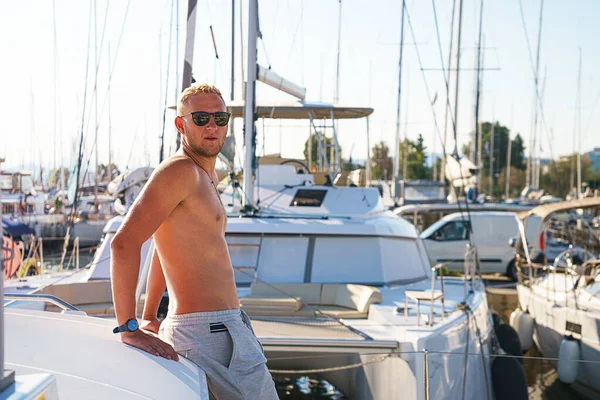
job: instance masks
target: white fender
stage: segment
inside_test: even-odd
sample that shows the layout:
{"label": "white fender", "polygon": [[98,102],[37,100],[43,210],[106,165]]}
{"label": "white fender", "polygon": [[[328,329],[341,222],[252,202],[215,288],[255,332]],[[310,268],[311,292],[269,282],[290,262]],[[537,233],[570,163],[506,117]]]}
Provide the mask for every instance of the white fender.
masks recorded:
{"label": "white fender", "polygon": [[515,309],[511,314],[510,319],[510,325],[514,328],[518,335],[521,345],[522,350],[525,352],[531,348],[533,344],[533,335],[534,321],[532,317],[528,312],[524,312],[519,309]]}
{"label": "white fender", "polygon": [[577,377],[578,369],[578,362],[580,358],[580,351],[579,342],[571,338],[564,338],[561,342],[559,350],[558,373],[559,379],[564,383],[569,384],[574,383]]}
{"label": "white fender", "polygon": [[518,333],[517,325],[516,327],[516,322],[521,314],[522,314],[522,311],[519,309],[521,308],[516,308],[511,314],[509,319],[509,323],[511,327],[513,327]]}

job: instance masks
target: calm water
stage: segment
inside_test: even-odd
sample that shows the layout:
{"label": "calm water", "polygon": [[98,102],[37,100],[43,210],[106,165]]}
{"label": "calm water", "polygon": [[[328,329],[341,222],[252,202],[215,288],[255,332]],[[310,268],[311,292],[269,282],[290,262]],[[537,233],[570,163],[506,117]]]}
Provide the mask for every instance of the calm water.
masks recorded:
{"label": "calm water", "polygon": [[316,375],[308,375],[310,376],[292,377],[287,377],[276,379],[275,382],[280,399],[306,400],[313,399],[328,399],[333,400],[346,399],[346,397],[330,383]]}

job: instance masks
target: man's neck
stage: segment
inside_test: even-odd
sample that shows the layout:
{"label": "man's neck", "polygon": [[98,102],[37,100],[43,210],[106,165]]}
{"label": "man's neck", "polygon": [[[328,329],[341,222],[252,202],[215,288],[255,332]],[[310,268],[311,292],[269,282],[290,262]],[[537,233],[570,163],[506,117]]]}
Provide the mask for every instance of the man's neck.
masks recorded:
{"label": "man's neck", "polygon": [[211,179],[213,179],[214,172],[216,163],[216,157],[206,157],[199,155],[193,151],[190,147],[182,143],[181,151],[186,155],[192,159],[197,165],[208,173]]}

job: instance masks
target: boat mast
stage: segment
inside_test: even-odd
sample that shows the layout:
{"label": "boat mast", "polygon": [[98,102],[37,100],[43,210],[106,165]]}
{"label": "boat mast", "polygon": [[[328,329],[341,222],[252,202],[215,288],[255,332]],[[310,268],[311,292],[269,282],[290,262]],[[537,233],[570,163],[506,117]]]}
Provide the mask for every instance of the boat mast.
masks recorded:
{"label": "boat mast", "polygon": [[94,128],[95,136],[94,142],[95,152],[95,173],[94,196],[94,209],[97,214],[99,210],[98,195],[98,179],[99,177],[98,170],[98,102],[97,97],[98,89],[97,85],[98,81],[98,48],[97,44],[98,40],[97,35],[97,17],[96,0],[94,0],[94,51],[95,59],[94,68],[95,72],[94,81],[94,100],[95,110],[94,114],[95,118]]}
{"label": "boat mast", "polygon": [[255,166],[254,147],[255,136],[254,132],[255,126],[255,85],[257,74],[257,56],[258,4],[257,0],[249,0],[248,25],[247,74],[245,100],[244,117],[245,157],[243,176],[243,188],[244,192],[243,205],[244,210],[248,212],[251,211],[254,205],[254,195],[253,178]]}
{"label": "boat mast", "polygon": [[[450,109],[450,100],[449,102],[450,94],[450,75],[452,67],[452,52],[453,48],[454,26],[455,18],[456,0],[453,0],[453,4],[451,21],[450,36],[450,40],[448,56],[447,72],[446,79],[446,103],[445,110],[444,131],[443,144],[442,142],[443,149],[443,153],[445,153],[447,138],[448,116]],[[439,179],[441,183],[445,182],[445,177],[446,161],[443,156],[440,166],[441,166]]]}
{"label": "boat mast", "polygon": [[[233,102],[235,98],[235,20],[236,22],[235,13],[236,4],[235,0],[232,0],[231,3],[231,60],[231,80],[230,97],[230,101]],[[232,120],[229,125],[229,133],[231,137],[235,139],[234,121]],[[231,164],[231,170],[233,171],[235,160],[235,156],[230,160]]]}
{"label": "boat mast", "polygon": [[538,122],[538,107],[540,106],[539,101],[539,68],[540,60],[541,38],[542,30],[543,10],[544,0],[541,0],[539,20],[538,35],[536,62],[536,66],[534,80],[534,118],[533,127],[531,131],[532,137],[530,141],[530,148],[528,161],[527,180],[527,187],[531,184],[535,184],[535,177],[537,173],[535,171],[536,166],[534,162],[536,141],[536,134]]}
{"label": "boat mast", "polygon": [[338,0],[339,4],[338,19],[338,35],[337,50],[336,73],[336,82],[334,100],[334,104],[337,104],[339,101],[339,92],[340,70],[340,57],[341,37],[342,5],[342,1]]}
{"label": "boat mast", "polygon": [[[56,4],[55,0],[53,0],[52,6],[53,16],[53,83],[54,92],[53,123],[54,132],[53,130],[54,150],[54,162],[53,169],[55,172],[58,164],[56,158],[57,156],[57,150],[56,148],[58,140],[57,139],[57,67],[58,62],[57,57],[57,45],[56,22]],[[61,181],[61,185],[60,189],[63,189],[64,185],[64,176],[61,169],[61,175],[60,173]],[[33,146],[33,142],[31,145]]]}
{"label": "boat mast", "polygon": [[[512,146],[511,133],[508,129],[508,143],[506,168],[506,172],[505,195],[506,201],[510,196],[510,185],[511,163],[511,150]],[[511,108],[511,129],[514,124],[514,102]]]}
{"label": "boat mast", "polygon": [[[186,42],[181,91],[183,91],[192,84],[192,65],[193,59],[194,43],[196,20],[196,16],[197,0],[188,0],[187,25]],[[176,148],[179,149],[181,140],[181,133],[177,132]]]}
{"label": "boat mast", "polygon": [[[483,7],[483,0],[480,3],[479,34],[477,52],[476,82],[476,90],[475,113],[475,131],[471,158],[474,165],[479,166],[478,151],[479,146],[480,124],[479,118],[481,85],[481,59],[482,29]],[[479,174],[475,175],[476,182],[476,186],[479,187]]]}
{"label": "boat mast", "polygon": [[581,183],[581,80],[582,58],[582,52],[580,47],[579,50],[579,58],[578,79],[578,83],[577,87],[578,97],[577,115],[576,134],[575,136],[577,141],[577,198],[582,198]]}
{"label": "boat mast", "polygon": [[112,181],[112,160],[111,125],[111,90],[110,92],[111,86],[111,75],[110,70],[111,72],[110,48],[110,41],[108,44],[108,69],[109,73],[108,88],[108,144],[108,178],[109,182]]}
{"label": "boat mast", "polygon": [[[541,161],[541,153],[542,147],[541,143],[542,131],[543,128],[541,122],[536,130],[538,136],[539,136],[538,155],[537,159],[535,160],[535,164],[534,187],[540,190]],[[542,81],[541,91],[539,103],[539,107],[542,108],[544,101],[545,91],[546,87],[547,67],[545,67],[544,73],[544,77]]]}
{"label": "boat mast", "polygon": [[400,185],[399,181],[400,165],[400,122],[401,100],[402,74],[402,60],[403,56],[404,34],[405,8],[405,0],[402,1],[401,26],[399,56],[398,79],[398,88],[396,122],[396,129],[394,145],[394,151],[395,157],[393,169],[394,172],[393,191],[394,198],[398,198],[400,194]]}
{"label": "boat mast", "polygon": [[461,43],[462,31],[462,22],[463,0],[460,0],[459,7],[459,15],[458,36],[457,40],[456,71],[455,99],[454,112],[454,149],[453,153],[456,157],[458,154],[457,140],[458,130],[458,110],[459,86],[460,64]]}

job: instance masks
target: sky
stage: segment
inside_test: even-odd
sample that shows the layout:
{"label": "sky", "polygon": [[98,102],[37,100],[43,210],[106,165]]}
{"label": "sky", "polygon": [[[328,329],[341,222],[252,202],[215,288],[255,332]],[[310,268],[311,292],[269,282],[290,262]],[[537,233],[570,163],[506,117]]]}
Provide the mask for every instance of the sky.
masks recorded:
{"label": "sky", "polygon": [[[186,30],[187,1],[181,0],[26,0],[4,2],[0,16],[0,89],[0,158],[6,158],[4,168],[74,166],[81,131],[84,135],[85,162],[96,163],[95,128],[97,124],[97,162],[108,163],[110,143],[112,158],[121,169],[156,164],[164,125],[166,154],[175,152],[174,111],[164,109],[175,104],[180,89]],[[581,152],[600,146],[600,71],[600,45],[596,21],[600,18],[600,2],[592,0],[544,1],[539,74],[542,102],[540,155],[548,159],[573,153],[577,131],[581,132]],[[382,140],[392,147],[396,134],[401,16],[401,0],[341,0],[339,105],[373,107],[368,134],[371,145]],[[483,76],[480,119],[498,121],[530,143],[534,114],[534,69],[541,0],[485,0],[483,10]],[[259,21],[263,39],[258,42],[258,63],[307,89],[307,100],[333,102],[335,97],[338,37],[339,0],[259,0]],[[401,134],[413,140],[421,133],[429,152],[442,153],[446,89],[440,51],[447,69],[453,0],[406,0],[410,23],[405,22],[400,111]],[[193,69],[195,79],[217,85],[228,101],[231,90],[232,0],[198,0]],[[475,72],[480,0],[463,0],[457,131],[459,152],[474,130]],[[307,121],[257,121],[257,155],[281,152],[284,157],[302,157],[309,130]],[[242,75],[246,70],[248,0],[235,0],[235,100],[242,100]],[[367,155],[367,125],[364,120],[340,121],[337,132],[344,158],[365,159]],[[277,105],[294,100],[290,96],[257,82],[257,99]],[[243,162],[242,120],[236,120],[237,166]],[[451,104],[454,109],[456,71],[450,80]],[[581,54],[581,90],[578,96],[579,50]],[[448,130],[447,151],[453,150],[452,131]],[[436,8],[440,38],[438,46],[433,4]],[[210,31],[212,26],[219,59],[216,58]],[[524,27],[528,32],[529,53]]]}

